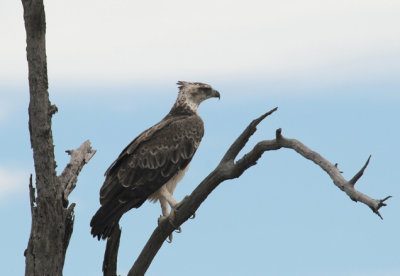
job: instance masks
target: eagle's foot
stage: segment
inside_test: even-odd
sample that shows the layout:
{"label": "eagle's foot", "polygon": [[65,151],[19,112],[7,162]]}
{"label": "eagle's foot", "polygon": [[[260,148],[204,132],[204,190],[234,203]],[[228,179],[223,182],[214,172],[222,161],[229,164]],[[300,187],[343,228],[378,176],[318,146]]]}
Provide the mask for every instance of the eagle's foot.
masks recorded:
{"label": "eagle's foot", "polygon": [[[159,219],[158,217],[158,225],[163,222],[163,221],[168,220],[169,223],[175,228],[175,232],[177,233],[181,233],[182,231],[181,227],[180,226],[176,227],[173,222],[169,216],[163,216],[160,215]],[[173,234],[171,234],[173,233],[169,234],[167,241],[168,243],[172,243],[173,238]]]}
{"label": "eagle's foot", "polygon": [[170,224],[176,229],[177,233],[180,233],[182,231],[180,226],[176,227],[173,222],[170,218],[169,216],[163,216],[159,215],[161,216],[158,219],[158,225],[160,225],[164,220],[168,219]]}
{"label": "eagle's foot", "polygon": [[[172,219],[173,221],[175,217],[175,214],[179,212],[179,209],[182,204],[190,197],[188,195],[184,197],[182,201],[181,201],[171,208],[171,213],[170,215]],[[190,219],[194,219],[196,217],[196,213],[194,213],[188,218]]]}
{"label": "eagle's foot", "polygon": [[168,218],[168,216],[164,216],[160,215],[160,217],[158,219],[158,225],[160,225],[164,220]]}
{"label": "eagle's foot", "polygon": [[173,206],[172,205],[171,211],[171,215],[176,212],[177,214],[179,207],[180,209],[180,207],[189,197],[187,194],[182,200]]}

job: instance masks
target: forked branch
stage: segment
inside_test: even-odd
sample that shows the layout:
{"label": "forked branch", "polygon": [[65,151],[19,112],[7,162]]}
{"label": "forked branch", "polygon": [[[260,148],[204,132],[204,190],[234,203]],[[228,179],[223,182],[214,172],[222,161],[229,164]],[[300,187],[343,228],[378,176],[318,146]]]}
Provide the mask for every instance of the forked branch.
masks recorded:
{"label": "forked branch", "polygon": [[144,275],[161,246],[170,234],[192,216],[201,204],[216,187],[222,182],[226,180],[239,177],[242,173],[255,164],[260,158],[264,152],[272,150],[277,150],[281,148],[289,148],[294,150],[305,158],[310,160],[323,169],[331,178],[334,184],[347,194],[354,201],[359,201],[365,204],[372,209],[374,213],[381,217],[379,210],[382,206],[386,206],[385,201],[391,197],[389,196],[381,200],[373,199],[355,189],[354,185],[361,177],[369,162],[369,157],[366,163],[361,169],[351,180],[347,181],[342,175],[337,166],[327,160],[318,153],[312,150],[296,139],[285,138],[282,134],[282,129],[277,129],[275,139],[262,141],[256,144],[252,150],[235,162],[238,154],[244,147],[251,136],[255,133],[257,125],[265,118],[277,110],[276,107],[253,121],[249,125],[230,147],[215,170],[214,170],[199,184],[193,192],[182,201],[177,210],[170,215],[169,218],[161,222],[156,228],[129,272],[128,275],[133,276]]}
{"label": "forked branch", "polygon": [[57,107],[49,101],[45,35],[46,33],[46,24],[43,0],[22,0],[26,33],[30,101],[29,102],[29,130],[35,168],[35,189],[31,176],[29,186],[32,218],[31,231],[25,255],[26,259],[25,275],[61,275],[65,260],[66,252],[73,229],[74,219],[74,204],[68,204],[68,196],[76,185],[77,177],[83,166],[93,155],[95,151],[91,149],[89,142],[85,142],[79,149],[72,151],[71,160],[61,176],[57,177],[52,130],[52,117],[57,111]]}
{"label": "forked branch", "polygon": [[78,176],[84,165],[88,163],[91,158],[93,157],[96,152],[96,150],[92,148],[89,140],[86,140],[79,148],[72,150],[65,151],[71,156],[70,161],[65,168],[60,176],[58,176],[63,194],[63,199],[67,204],[69,195],[76,186]]}

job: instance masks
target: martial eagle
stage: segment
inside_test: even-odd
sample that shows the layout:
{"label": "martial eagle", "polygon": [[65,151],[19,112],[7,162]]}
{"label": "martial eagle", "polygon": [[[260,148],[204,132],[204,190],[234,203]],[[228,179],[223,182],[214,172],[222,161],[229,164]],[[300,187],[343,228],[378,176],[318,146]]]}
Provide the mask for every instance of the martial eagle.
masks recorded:
{"label": "martial eagle", "polygon": [[182,178],[189,167],[189,164],[201,141],[204,131],[203,121],[198,114],[198,107],[201,102],[212,97],[220,97],[219,92],[213,89],[210,85],[198,82],[190,82],[178,81],[179,91],[177,99],[169,113],[157,124],[143,132],[128,145],[111,165],[105,173],[105,181],[100,190],[100,202],[101,206],[91,220],[91,234],[95,237],[105,239],[109,237],[124,213],[131,209],[140,207],[147,199],[154,202],[160,201],[163,217],[169,216],[169,205],[172,209],[179,203],[172,197],[177,184]]}

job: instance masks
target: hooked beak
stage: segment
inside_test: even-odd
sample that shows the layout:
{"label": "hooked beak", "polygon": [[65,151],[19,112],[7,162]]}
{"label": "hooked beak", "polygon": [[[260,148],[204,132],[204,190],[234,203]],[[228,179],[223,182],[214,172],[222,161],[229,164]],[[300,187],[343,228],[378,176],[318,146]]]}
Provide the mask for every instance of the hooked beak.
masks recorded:
{"label": "hooked beak", "polygon": [[211,96],[214,97],[218,97],[216,98],[220,99],[220,93],[216,90],[213,89],[212,92]]}

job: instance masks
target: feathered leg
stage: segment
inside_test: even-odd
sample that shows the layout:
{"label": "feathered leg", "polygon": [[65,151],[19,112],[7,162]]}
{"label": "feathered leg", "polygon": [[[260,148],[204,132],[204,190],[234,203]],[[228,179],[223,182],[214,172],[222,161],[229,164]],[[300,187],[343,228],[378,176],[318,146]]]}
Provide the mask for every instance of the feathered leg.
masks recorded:
{"label": "feathered leg", "polygon": [[162,215],[165,217],[169,216],[170,212],[169,209],[168,202],[165,198],[161,198],[159,199],[162,211]]}
{"label": "feathered leg", "polygon": [[[172,210],[174,207],[178,205],[178,203],[173,196],[167,189],[166,186],[162,186],[159,191],[159,199],[162,211],[162,216],[159,217],[158,222],[159,223],[170,215],[169,206],[170,206]],[[173,237],[172,232],[169,236],[169,243],[172,242]],[[181,227],[177,227],[177,229],[178,233],[182,232]]]}
{"label": "feathered leg", "polygon": [[179,204],[178,203],[174,197],[173,197],[172,193],[170,193],[165,185],[161,187],[159,192],[160,198],[164,198],[168,203],[171,207],[172,209],[175,205]]}

